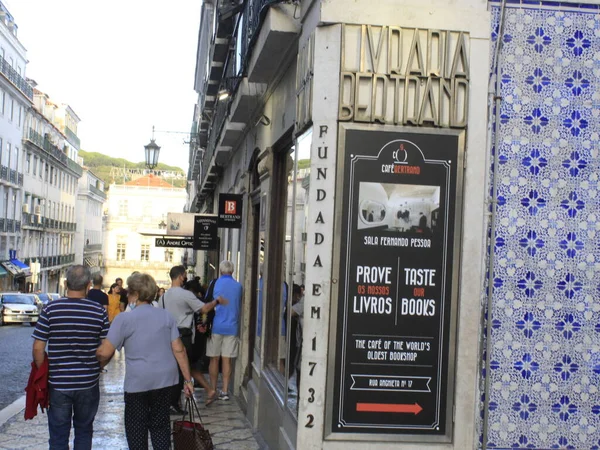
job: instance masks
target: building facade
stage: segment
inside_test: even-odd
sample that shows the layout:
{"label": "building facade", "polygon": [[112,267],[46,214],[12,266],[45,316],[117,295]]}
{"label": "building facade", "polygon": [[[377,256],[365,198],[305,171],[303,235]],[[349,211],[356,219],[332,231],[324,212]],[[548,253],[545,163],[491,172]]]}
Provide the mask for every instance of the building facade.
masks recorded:
{"label": "building facade", "polygon": [[76,125],[79,120],[73,112],[68,127],[58,119],[61,111],[73,111],[70,107],[56,104],[44,93],[36,89],[34,93],[34,105],[27,113],[23,138],[25,186],[21,210],[23,215],[23,238],[22,253],[26,264],[39,263],[39,272],[34,273],[31,283],[26,289],[40,290],[44,292],[63,292],[63,281],[67,268],[75,262],[75,235],[78,226],[76,220],[76,204],[78,183],[83,171],[80,163],[75,160],[79,146],[76,136]]}
{"label": "building facade", "polygon": [[103,264],[103,250],[105,218],[104,211],[104,207],[107,197],[104,191],[104,182],[100,179],[90,170],[84,166],[82,176],[79,180],[78,185],[76,209],[76,215],[77,231],[75,235],[75,264],[82,264],[89,268],[92,274],[101,273]]}
{"label": "building facade", "polygon": [[24,284],[29,271],[22,262],[23,256],[20,252],[22,244],[21,235],[22,222],[21,207],[23,196],[23,183],[24,151],[22,143],[26,111],[31,107],[33,100],[33,90],[26,80],[26,50],[18,38],[18,27],[13,17],[4,5],[0,2],[0,162],[0,261],[5,263],[0,269],[0,287],[3,291],[17,289]]}
{"label": "building facade", "polygon": [[153,276],[159,286],[166,287],[170,286],[169,269],[175,265],[181,264],[183,252],[179,249],[156,247],[155,238],[166,235],[167,216],[168,212],[182,212],[186,202],[186,189],[174,187],[153,173],[151,173],[120,185],[111,184],[108,191],[105,214],[106,224],[104,239],[103,260],[106,284],[112,283],[118,277],[125,279],[134,271],[146,272]]}
{"label": "building facade", "polygon": [[[598,448],[600,398],[598,394],[599,255],[598,238],[598,67],[600,6],[595,2],[457,0],[420,2],[317,0],[290,2],[252,0],[235,4],[213,0],[202,4],[195,86],[199,99],[193,119],[198,145],[190,149],[190,212],[217,214],[219,193],[243,194],[243,229],[222,229],[219,255],[196,254],[198,273],[208,273],[208,266],[225,257],[237,262],[238,276],[244,287],[240,354],[236,361],[234,387],[251,422],[273,449],[337,449]],[[291,331],[292,315],[287,292],[292,283],[305,286],[301,344]],[[299,371],[294,369],[292,348],[301,345]],[[305,206],[296,208],[302,200],[299,190],[306,189]]]}

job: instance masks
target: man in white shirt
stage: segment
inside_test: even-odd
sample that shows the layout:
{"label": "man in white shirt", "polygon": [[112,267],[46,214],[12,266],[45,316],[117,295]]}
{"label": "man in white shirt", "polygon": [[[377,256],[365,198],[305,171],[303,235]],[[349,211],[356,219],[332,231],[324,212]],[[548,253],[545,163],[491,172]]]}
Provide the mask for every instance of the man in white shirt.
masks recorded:
{"label": "man in white shirt", "polygon": [[[170,271],[171,286],[159,300],[159,306],[170,312],[175,319],[178,328],[188,356],[188,361],[191,357],[191,353],[193,340],[195,334],[194,317],[194,312],[207,313],[213,309],[224,299],[217,298],[206,304],[198,299],[193,293],[182,288],[187,280],[186,271],[184,265],[174,266]],[[192,377],[207,391],[206,404],[209,405],[217,398],[216,392],[205,379],[203,375],[199,370],[191,369]],[[171,401],[172,413],[178,413],[181,411],[179,404],[180,393],[183,386],[183,378],[180,373],[180,382],[177,390],[172,393]]]}

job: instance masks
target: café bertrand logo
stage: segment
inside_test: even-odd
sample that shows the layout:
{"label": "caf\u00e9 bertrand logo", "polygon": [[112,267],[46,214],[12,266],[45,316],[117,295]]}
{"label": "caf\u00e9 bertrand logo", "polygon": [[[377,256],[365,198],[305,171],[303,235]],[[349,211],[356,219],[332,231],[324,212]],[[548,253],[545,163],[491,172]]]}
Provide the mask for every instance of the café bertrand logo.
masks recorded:
{"label": "caf\u00e9 bertrand logo", "polygon": [[404,140],[396,140],[388,143],[382,148],[381,152],[389,153],[389,157],[383,158],[383,162],[381,165],[381,173],[407,175],[419,175],[421,172],[421,166],[414,164],[419,160],[418,156],[422,158],[422,154],[418,147],[412,142]]}

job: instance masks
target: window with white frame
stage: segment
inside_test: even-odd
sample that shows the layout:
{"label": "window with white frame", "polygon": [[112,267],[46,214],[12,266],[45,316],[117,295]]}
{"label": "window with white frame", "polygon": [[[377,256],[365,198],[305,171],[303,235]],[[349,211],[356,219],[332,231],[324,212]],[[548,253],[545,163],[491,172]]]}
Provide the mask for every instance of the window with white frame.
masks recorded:
{"label": "window with white frame", "polygon": [[142,244],[141,247],[141,251],[140,260],[143,261],[149,261],[150,251],[150,244]]}
{"label": "window with white frame", "polygon": [[117,261],[125,261],[126,257],[126,244],[124,243],[118,243],[117,246],[117,253],[116,257]]}

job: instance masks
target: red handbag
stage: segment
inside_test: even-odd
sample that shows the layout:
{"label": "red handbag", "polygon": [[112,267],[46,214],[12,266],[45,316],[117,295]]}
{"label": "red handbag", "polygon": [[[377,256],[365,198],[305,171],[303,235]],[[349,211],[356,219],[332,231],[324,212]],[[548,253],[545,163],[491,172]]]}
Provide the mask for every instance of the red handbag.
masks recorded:
{"label": "red handbag", "polygon": [[[193,398],[186,398],[186,411],[183,415],[182,419],[174,421],[173,426],[173,441],[175,450],[214,450],[214,446],[209,431],[205,428],[201,418],[197,404]],[[190,420],[185,420],[189,411]]]}

